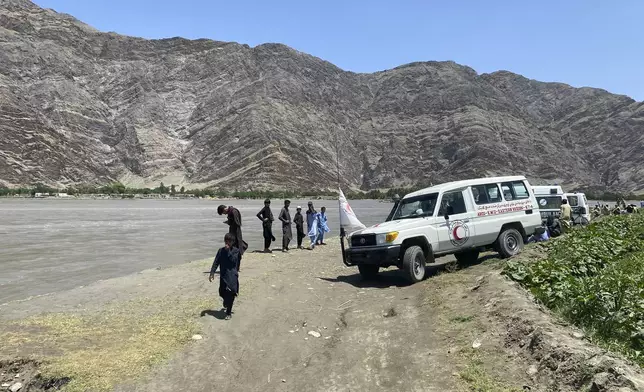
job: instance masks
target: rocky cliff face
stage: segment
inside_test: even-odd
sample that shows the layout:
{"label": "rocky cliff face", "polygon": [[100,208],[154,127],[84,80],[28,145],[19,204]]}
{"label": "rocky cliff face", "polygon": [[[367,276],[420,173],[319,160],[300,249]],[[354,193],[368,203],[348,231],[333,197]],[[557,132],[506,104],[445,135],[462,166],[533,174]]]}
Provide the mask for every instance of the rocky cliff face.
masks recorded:
{"label": "rocky cliff face", "polygon": [[537,82],[505,71],[479,75],[472,69],[450,62],[415,63],[373,74],[357,74],[344,71],[327,62],[279,44],[265,44],[253,48],[235,43],[181,39],[147,40],[99,32],[69,16],[40,8],[26,0],[0,0],[0,184],[15,185],[42,182],[50,184],[101,183],[119,180],[129,185],[181,184],[227,186],[234,188],[318,188],[335,186],[336,137],[339,143],[342,182],[345,187],[382,188],[489,175],[524,174],[535,181],[584,185],[626,191],[644,191],[644,103],[597,89],[571,87],[563,84]]}

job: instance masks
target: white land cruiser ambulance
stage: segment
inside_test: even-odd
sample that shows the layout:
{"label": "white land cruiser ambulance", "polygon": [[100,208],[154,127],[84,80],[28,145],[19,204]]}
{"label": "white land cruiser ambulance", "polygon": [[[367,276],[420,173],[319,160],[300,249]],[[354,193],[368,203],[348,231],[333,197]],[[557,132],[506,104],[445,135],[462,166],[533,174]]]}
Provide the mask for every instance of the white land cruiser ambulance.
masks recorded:
{"label": "white land cruiser ambulance", "polygon": [[546,221],[548,217],[559,218],[561,213],[562,200],[566,199],[566,197],[561,186],[555,185],[550,186],[534,186],[532,189],[538,203],[538,207],[542,220]]}
{"label": "white land cruiser ambulance", "polygon": [[565,193],[564,196],[568,201],[569,206],[570,204],[573,220],[573,224],[578,225],[586,225],[590,223],[591,217],[591,209],[587,199],[584,193],[578,192],[572,193]]}
{"label": "white land cruiser ambulance", "polygon": [[350,234],[348,238],[349,245],[343,252],[345,265],[357,265],[363,278],[374,278],[381,267],[397,266],[405,270],[413,283],[424,279],[426,263],[432,263],[436,257],[454,253],[458,261],[468,262],[475,261],[482,249],[495,249],[504,257],[509,257],[519,252],[528,236],[541,226],[541,219],[536,199],[526,178],[522,176],[486,178],[445,183],[405,195],[400,201],[391,220]]}

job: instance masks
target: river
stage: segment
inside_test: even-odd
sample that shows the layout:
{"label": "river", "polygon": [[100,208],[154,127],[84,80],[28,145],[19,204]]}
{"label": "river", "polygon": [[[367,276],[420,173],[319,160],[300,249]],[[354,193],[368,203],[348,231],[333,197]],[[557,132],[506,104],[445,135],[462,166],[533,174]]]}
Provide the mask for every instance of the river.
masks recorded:
{"label": "river", "polygon": [[[228,226],[223,223],[224,217],[217,215],[216,208],[222,201],[203,200],[118,200],[0,199],[0,304],[33,296],[69,289],[99,280],[122,276],[143,270],[212,257],[222,242]],[[263,207],[262,200],[235,200],[224,202],[240,209],[243,219],[244,238],[250,244],[250,251],[263,248],[261,223],[254,215]],[[384,221],[392,205],[371,200],[351,201],[351,206],[364,224],[370,225]],[[338,202],[333,200],[314,200],[317,209],[325,204],[332,235],[338,235]],[[295,200],[291,206],[291,214],[295,215],[295,207],[300,204],[305,210],[307,201]],[[281,246],[279,222],[274,225],[277,241],[274,246]],[[282,205],[277,199],[272,207],[276,220]]]}

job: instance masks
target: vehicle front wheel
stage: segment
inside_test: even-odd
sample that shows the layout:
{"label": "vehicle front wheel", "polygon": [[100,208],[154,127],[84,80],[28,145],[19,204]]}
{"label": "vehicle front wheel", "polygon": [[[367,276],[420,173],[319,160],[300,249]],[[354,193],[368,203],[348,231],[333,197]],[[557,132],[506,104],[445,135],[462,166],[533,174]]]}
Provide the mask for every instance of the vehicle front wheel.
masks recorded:
{"label": "vehicle front wheel", "polygon": [[424,278],[425,274],[426,259],[423,251],[420,246],[410,246],[405,252],[403,258],[403,269],[408,275],[412,283],[415,283],[420,281]]}
{"label": "vehicle front wheel", "polygon": [[458,253],[454,255],[458,262],[466,265],[475,263],[478,260],[480,252],[478,249],[471,249],[466,251]]}
{"label": "vehicle front wheel", "polygon": [[502,258],[508,258],[514,256],[520,252],[524,245],[523,237],[520,232],[516,229],[512,228],[508,228],[501,233],[498,238],[497,243],[498,251]]}
{"label": "vehicle front wheel", "polygon": [[375,265],[358,265],[358,267],[361,277],[365,280],[372,280],[376,278],[378,274],[379,270],[379,266]]}

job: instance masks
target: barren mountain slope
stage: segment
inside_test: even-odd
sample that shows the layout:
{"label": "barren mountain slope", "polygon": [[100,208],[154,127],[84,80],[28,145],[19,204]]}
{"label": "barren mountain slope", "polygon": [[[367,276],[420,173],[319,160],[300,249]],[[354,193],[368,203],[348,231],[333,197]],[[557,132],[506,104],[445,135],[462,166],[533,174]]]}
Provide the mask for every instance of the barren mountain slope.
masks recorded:
{"label": "barren mountain slope", "polygon": [[644,104],[602,90],[533,81],[508,72],[478,75],[474,70],[451,62],[416,63],[373,74],[357,74],[344,71],[327,62],[279,44],[265,44],[254,48],[234,43],[182,39],[148,40],[99,32],[69,16],[40,8],[27,0],[0,0],[0,184],[14,185],[41,182],[50,184],[101,183],[119,180],[129,185],[156,185],[160,181],[177,184],[222,185],[238,188],[319,188],[335,185],[336,137],[339,142],[341,173],[344,186],[375,188],[426,183],[491,174],[522,173],[536,180],[632,191],[644,190]]}

